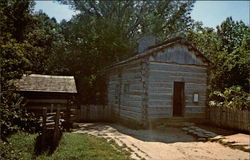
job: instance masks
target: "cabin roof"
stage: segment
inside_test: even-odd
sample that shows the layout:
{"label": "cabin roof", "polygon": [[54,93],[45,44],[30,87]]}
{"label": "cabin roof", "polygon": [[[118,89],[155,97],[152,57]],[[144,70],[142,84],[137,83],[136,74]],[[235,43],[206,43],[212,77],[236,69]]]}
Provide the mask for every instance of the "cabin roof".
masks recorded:
{"label": "cabin roof", "polygon": [[185,40],[185,39],[181,37],[177,37],[175,38],[169,39],[161,43],[156,44],[148,47],[145,51],[141,53],[131,57],[127,59],[114,64],[108,67],[107,68],[107,69],[111,68],[115,66],[121,65],[129,62],[135,60],[145,57],[147,57],[151,55],[156,52],[158,52],[164,49],[172,47],[177,44],[180,44],[186,46],[190,51],[194,51],[194,52],[198,58],[199,57],[204,63],[208,64],[212,63],[204,56],[204,54],[200,52],[200,51]]}
{"label": "cabin roof", "polygon": [[24,74],[21,79],[16,82],[17,90],[19,91],[23,91],[42,92],[50,92],[69,93],[77,93],[77,91],[74,77],[72,76],[62,76],[50,75],[32,74],[28,75]]}

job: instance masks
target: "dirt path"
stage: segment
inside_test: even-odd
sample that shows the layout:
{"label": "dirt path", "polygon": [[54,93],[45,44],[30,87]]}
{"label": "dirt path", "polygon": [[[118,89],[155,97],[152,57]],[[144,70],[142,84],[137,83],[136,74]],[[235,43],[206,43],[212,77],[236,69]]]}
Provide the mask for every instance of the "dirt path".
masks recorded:
{"label": "dirt path", "polygon": [[74,132],[77,133],[83,133],[98,136],[104,137],[108,139],[112,139],[120,146],[125,146],[131,153],[132,158],[137,159],[160,160],[250,160],[250,153],[239,150],[229,148],[215,142],[197,142],[193,137],[186,134],[181,129],[177,128],[167,128],[163,130],[159,131],[153,130],[134,130],[126,128],[122,126],[113,124],[93,123],[80,124],[81,128]]}

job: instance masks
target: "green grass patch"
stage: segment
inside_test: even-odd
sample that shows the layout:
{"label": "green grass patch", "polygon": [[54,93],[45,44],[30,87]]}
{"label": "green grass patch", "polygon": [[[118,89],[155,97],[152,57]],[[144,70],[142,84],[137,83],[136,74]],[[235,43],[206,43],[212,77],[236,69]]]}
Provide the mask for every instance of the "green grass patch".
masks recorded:
{"label": "green grass patch", "polygon": [[[84,134],[64,133],[59,145],[57,149],[51,156],[43,155],[36,157],[34,155],[34,147],[35,139],[37,135],[32,135],[23,133],[19,133],[12,136],[8,139],[11,144],[4,144],[0,141],[0,149],[4,149],[5,154],[5,159],[16,159],[29,160],[33,159],[40,160],[94,160],[128,160],[130,155],[128,152],[122,150],[122,148],[117,146],[114,142],[107,142],[106,139],[88,135]],[[1,155],[1,159],[4,155]]]}

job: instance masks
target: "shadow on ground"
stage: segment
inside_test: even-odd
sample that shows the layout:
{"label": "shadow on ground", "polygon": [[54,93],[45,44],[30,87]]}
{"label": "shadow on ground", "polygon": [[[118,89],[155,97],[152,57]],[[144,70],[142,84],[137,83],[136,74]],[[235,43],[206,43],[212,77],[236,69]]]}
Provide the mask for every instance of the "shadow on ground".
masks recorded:
{"label": "shadow on ground", "polygon": [[140,129],[136,130],[127,128],[117,124],[103,123],[89,123],[85,124],[80,124],[79,126],[81,131],[84,133],[84,131],[89,134],[89,133],[94,135],[107,136],[112,135],[119,136],[120,133],[131,136],[137,139],[148,142],[160,142],[167,143],[186,142],[195,142],[196,140],[193,136],[189,135],[188,135],[180,128],[176,128],[170,127],[159,130],[155,129],[150,129],[144,130]]}

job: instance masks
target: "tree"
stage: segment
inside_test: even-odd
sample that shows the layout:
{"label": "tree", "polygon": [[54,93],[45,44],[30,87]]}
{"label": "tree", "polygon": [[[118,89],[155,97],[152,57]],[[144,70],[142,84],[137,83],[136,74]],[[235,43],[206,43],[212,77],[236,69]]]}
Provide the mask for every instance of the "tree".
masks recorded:
{"label": "tree", "polygon": [[76,1],[60,1],[64,4],[70,4],[72,8],[79,11],[80,13],[72,18],[69,22],[62,21],[60,26],[65,37],[65,43],[60,50],[61,52],[54,56],[52,64],[56,64],[57,66],[50,65],[52,70],[56,73],[71,74],[76,76],[79,91],[81,95],[82,103],[97,103],[98,95],[102,95],[101,91],[99,90],[103,84],[98,82],[102,79],[100,76],[105,67],[129,57],[135,53],[138,39],[143,35],[152,34],[156,36],[159,41],[182,33],[189,28],[192,21],[189,15],[193,5],[193,1],[184,2],[174,1],[136,1],[132,0],[126,1],[80,1],[74,0]]}
{"label": "tree", "polygon": [[241,21],[235,21],[230,17],[223,21],[221,25],[217,26],[217,31],[209,28],[204,28],[201,23],[196,23],[193,29],[187,32],[187,36],[189,40],[193,42],[209,59],[212,63],[211,69],[209,71],[209,75],[210,95],[211,105],[220,106],[235,106],[232,108],[245,109],[250,109],[246,106],[250,103],[249,100],[249,83],[250,61],[250,36],[249,38],[250,29]]}
{"label": "tree", "polygon": [[229,17],[219,26],[217,26],[217,35],[220,42],[219,51],[211,56],[210,58],[214,63],[214,68],[211,75],[211,82],[213,90],[223,90],[234,85],[240,85],[244,91],[249,92],[249,83],[250,61],[250,46],[249,48],[250,40],[250,29],[241,21],[233,21],[231,17]]}
{"label": "tree", "polygon": [[[142,34],[151,34],[155,35],[158,39],[165,39],[184,31],[187,30],[192,21],[190,15],[193,5],[194,1],[183,2],[167,0],[168,1],[137,1],[133,0],[123,1],[96,1],[98,0],[92,1],[85,0],[81,1],[77,0],[71,1],[66,1],[62,0],[61,2],[65,4],[70,4],[74,10],[80,10],[82,21],[89,22],[87,18],[82,17],[94,17],[98,19],[107,21],[111,24],[115,24],[120,30],[124,30],[124,36],[130,39],[137,38]],[[102,26],[106,29],[107,26]]]}
{"label": "tree", "polygon": [[[20,78],[25,73],[34,71],[36,70],[32,70],[37,62],[32,59],[36,53],[43,50],[46,46],[51,47],[46,43],[40,46],[33,43],[37,42],[42,37],[47,35],[39,35],[39,37],[34,36],[36,32],[32,32],[37,25],[35,23],[37,22],[32,14],[32,9],[34,5],[34,2],[29,0],[24,0],[20,1],[16,0],[12,0],[8,1],[0,1],[0,14],[1,18],[0,25],[1,30],[0,35],[0,51],[1,77],[1,102],[0,113],[1,117],[0,121],[1,131],[1,138],[5,139],[5,137],[18,129],[23,129],[27,131],[34,131],[34,127],[38,127],[34,117],[32,115],[25,112],[21,109],[22,104],[22,97],[15,92],[15,86],[13,83],[15,80]],[[44,53],[43,51],[38,54]],[[41,19],[40,22],[44,22]],[[45,39],[46,42],[49,39]]]}
{"label": "tree", "polygon": [[216,32],[213,28],[205,27],[204,28],[202,22],[195,22],[191,29],[186,32],[185,35],[188,41],[191,41],[193,45],[197,47],[206,57],[210,58],[211,55],[213,55],[220,50],[221,44],[219,37]]}
{"label": "tree", "polygon": [[231,18],[233,17],[229,17],[219,26],[217,26],[217,35],[220,37],[221,41],[221,47],[220,49],[225,51],[229,53],[231,53],[240,46],[241,46],[243,39],[245,38],[249,40],[249,27],[246,25],[241,21],[235,21]]}
{"label": "tree", "polygon": [[64,39],[63,35],[61,34],[60,33],[60,29],[59,25],[54,18],[50,18],[44,13],[40,11],[35,13],[32,16],[33,24],[27,27],[26,31],[25,40],[28,41],[31,46],[30,48],[30,52],[27,52],[26,57],[27,55],[27,57],[31,63],[31,67],[26,70],[28,70],[34,73],[38,73],[42,74],[47,73],[49,74],[50,72],[48,69],[48,64],[51,56],[57,52],[57,49],[59,45],[63,43]]}

